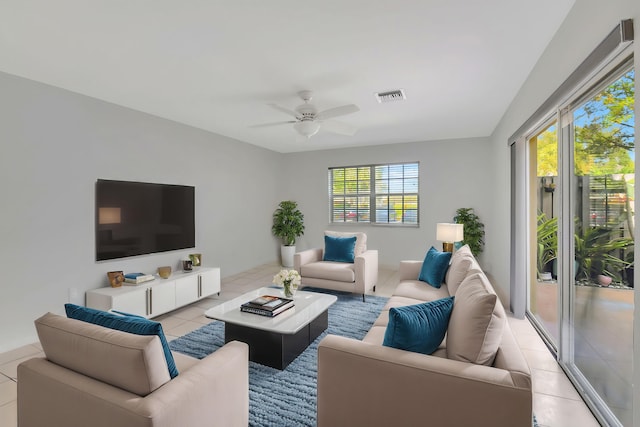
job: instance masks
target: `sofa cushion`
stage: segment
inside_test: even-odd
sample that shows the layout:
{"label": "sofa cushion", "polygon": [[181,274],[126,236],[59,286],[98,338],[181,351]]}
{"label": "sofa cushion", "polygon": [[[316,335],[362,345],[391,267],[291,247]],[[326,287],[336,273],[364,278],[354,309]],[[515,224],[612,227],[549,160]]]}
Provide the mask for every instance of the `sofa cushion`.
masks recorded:
{"label": "sofa cushion", "polygon": [[451,252],[441,252],[437,250],[432,246],[428,251],[425,257],[418,279],[429,284],[434,287],[439,288],[444,280],[451,256]]}
{"label": "sofa cushion", "polygon": [[436,288],[429,286],[425,286],[424,282],[416,280],[404,280],[398,284],[394,292],[394,296],[399,296],[409,298],[417,299],[423,302],[433,301],[450,296],[447,285]]}
{"label": "sofa cushion", "polygon": [[325,243],[323,261],[328,261],[350,263],[354,263],[356,237],[340,237],[326,236],[324,238]]}
{"label": "sofa cushion", "polygon": [[170,377],[173,378],[178,375],[178,371],[167,341],[163,332],[162,325],[158,322],[152,321],[136,315],[127,315],[124,313],[114,314],[86,307],[83,307],[72,304],[65,304],[65,309],[67,317],[110,328],[139,335],[157,335],[162,345]]}
{"label": "sofa cushion", "polygon": [[301,266],[301,276],[305,278],[316,278],[351,283],[355,282],[355,264],[321,261],[319,262],[311,263]]}
{"label": "sofa cushion", "polygon": [[433,353],[444,339],[453,306],[453,296],[438,300],[415,305],[391,308],[389,312],[389,320],[382,345],[418,353],[429,354]]}
{"label": "sofa cushion", "polygon": [[469,276],[464,280],[457,291],[447,333],[447,357],[450,359],[491,366],[501,341],[506,315],[498,298],[487,279],[483,273],[477,273]]}
{"label": "sofa cushion", "polygon": [[136,335],[49,313],[34,321],[39,340],[47,359],[56,364],[103,382],[144,397],[170,380],[161,343],[157,336]]}
{"label": "sofa cushion", "polygon": [[464,245],[455,252],[451,258],[451,262],[445,276],[445,282],[448,287],[450,295],[454,296],[459,286],[466,277],[474,273],[481,273],[482,271],[476,260],[472,254],[468,245]]}
{"label": "sofa cushion", "polygon": [[336,237],[356,237],[356,242],[354,252],[355,256],[359,256],[367,250],[367,235],[362,232],[343,232],[331,231],[327,230],[324,234],[329,236]]}

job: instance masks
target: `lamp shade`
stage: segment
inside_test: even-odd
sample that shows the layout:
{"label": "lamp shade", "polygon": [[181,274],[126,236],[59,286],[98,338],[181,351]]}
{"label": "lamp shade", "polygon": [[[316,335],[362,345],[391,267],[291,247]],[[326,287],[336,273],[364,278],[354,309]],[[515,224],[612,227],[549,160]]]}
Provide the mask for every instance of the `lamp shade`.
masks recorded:
{"label": "lamp shade", "polygon": [[463,228],[463,224],[445,223],[437,223],[436,238],[438,241],[447,242],[455,242],[462,241],[464,237]]}

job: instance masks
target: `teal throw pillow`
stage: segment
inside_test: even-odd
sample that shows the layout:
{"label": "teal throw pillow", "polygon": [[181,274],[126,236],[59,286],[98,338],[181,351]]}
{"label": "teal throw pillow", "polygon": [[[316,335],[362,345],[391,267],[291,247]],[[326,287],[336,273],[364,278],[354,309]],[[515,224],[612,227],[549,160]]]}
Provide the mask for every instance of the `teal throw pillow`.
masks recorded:
{"label": "teal throw pillow", "polygon": [[161,341],[169,372],[171,379],[175,378],[179,374],[174,359],[163,331],[162,326],[159,322],[152,321],[140,316],[134,315],[127,315],[124,313],[114,314],[90,308],[67,303],[65,306],[67,317],[109,328],[139,335],[157,335]]}
{"label": "teal throw pillow", "polygon": [[449,252],[441,252],[432,247],[431,247],[426,255],[420,272],[418,280],[425,282],[436,288],[440,288],[446,274],[452,254]]}
{"label": "teal throw pillow", "polygon": [[329,261],[349,263],[353,263],[355,256],[355,249],[356,237],[337,237],[325,235],[325,245],[323,261]]}
{"label": "teal throw pillow", "polygon": [[438,347],[445,337],[453,307],[454,297],[449,297],[438,300],[415,305],[391,308],[389,312],[389,321],[385,333],[383,345],[389,347],[425,354],[432,354]]}

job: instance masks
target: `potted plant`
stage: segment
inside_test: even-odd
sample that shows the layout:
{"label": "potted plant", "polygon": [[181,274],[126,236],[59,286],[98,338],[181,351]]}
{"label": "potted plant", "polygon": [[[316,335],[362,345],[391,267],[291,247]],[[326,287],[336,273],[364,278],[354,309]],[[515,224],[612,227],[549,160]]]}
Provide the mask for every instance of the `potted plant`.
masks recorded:
{"label": "potted plant", "polygon": [[293,267],[293,257],[295,253],[295,247],[296,239],[304,234],[304,216],[297,207],[297,202],[293,201],[281,201],[279,206],[275,211],[273,215],[273,220],[272,233],[277,237],[282,239],[281,251],[282,263],[283,267]]}
{"label": "potted plant", "polygon": [[465,244],[468,244],[471,251],[476,257],[483,251],[484,245],[484,224],[479,221],[479,217],[473,212],[473,208],[459,208],[456,212],[456,216],[453,218],[455,223],[464,225],[464,237],[463,241],[459,243],[459,247]]}
{"label": "potted plant", "polygon": [[537,242],[538,246],[537,251],[537,269],[538,275],[541,280],[550,280],[552,277],[551,272],[548,271],[549,263],[551,263],[557,258],[558,238],[557,236],[558,226],[557,218],[547,218],[545,213],[540,213],[537,218]]}
{"label": "potted plant", "polygon": [[605,227],[593,227],[585,228],[577,224],[575,238],[575,256],[578,267],[577,278],[594,282],[603,282],[597,276],[607,276],[618,282],[621,280],[621,271],[630,264],[629,263],[615,255],[615,251],[626,249],[633,245],[633,240],[628,238],[621,237],[613,238],[613,230]]}

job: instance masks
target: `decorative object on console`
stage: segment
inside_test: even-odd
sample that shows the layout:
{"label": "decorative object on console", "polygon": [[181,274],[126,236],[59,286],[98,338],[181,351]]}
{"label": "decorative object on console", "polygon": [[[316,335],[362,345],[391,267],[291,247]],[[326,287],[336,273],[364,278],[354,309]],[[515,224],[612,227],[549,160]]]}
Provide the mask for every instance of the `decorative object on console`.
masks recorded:
{"label": "decorative object on console", "polygon": [[124,281],[125,285],[136,285],[151,281],[155,279],[154,275],[149,274],[139,273],[129,273],[124,275]]}
{"label": "decorative object on console", "polygon": [[189,259],[190,259],[192,263],[192,267],[200,267],[201,265],[202,256],[200,253],[197,253],[193,254],[189,254]]}
{"label": "decorative object on console", "polygon": [[443,252],[453,252],[454,243],[457,242],[462,241],[464,237],[464,229],[462,224],[442,223],[437,223],[436,235],[436,239],[443,242]]}
{"label": "decorative object on console", "polygon": [[183,271],[191,271],[193,265],[191,260],[189,259],[182,261],[182,265]]}
{"label": "decorative object on console", "polygon": [[158,274],[161,278],[166,279],[167,279],[170,277],[172,270],[173,269],[169,266],[161,266],[163,267],[158,267]]}
{"label": "decorative object on console", "polygon": [[301,283],[301,277],[297,270],[288,270],[282,269],[279,273],[275,275],[273,279],[273,283],[283,287],[285,296],[290,299],[294,295]]}
{"label": "decorative object on console", "polygon": [[125,278],[123,274],[123,271],[112,271],[107,273],[108,279],[111,286],[112,287],[121,287],[123,282],[124,282]]}
{"label": "decorative object on console", "polygon": [[282,267],[293,267],[293,257],[295,253],[295,244],[297,238],[304,234],[304,216],[297,207],[297,202],[293,201],[282,201],[274,213],[273,218],[272,233],[277,237],[282,239],[281,251]]}

